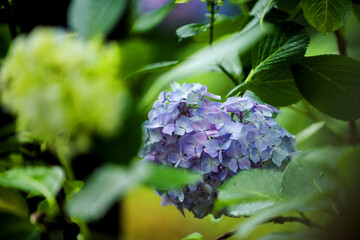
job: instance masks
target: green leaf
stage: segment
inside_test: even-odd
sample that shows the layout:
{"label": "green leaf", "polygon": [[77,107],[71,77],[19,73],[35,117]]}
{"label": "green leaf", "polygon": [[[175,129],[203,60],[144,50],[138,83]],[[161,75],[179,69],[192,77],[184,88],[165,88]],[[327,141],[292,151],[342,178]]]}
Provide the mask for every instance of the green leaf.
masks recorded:
{"label": "green leaf", "polygon": [[160,190],[167,190],[171,188],[177,188],[187,184],[194,184],[201,180],[202,178],[201,174],[180,168],[176,168],[172,167],[162,166],[155,164],[147,164],[143,166],[145,167],[147,173],[144,179],[144,183],[152,186]]}
{"label": "green leaf", "polygon": [[190,184],[195,183],[201,179],[201,175],[181,169],[176,169],[172,167],[166,167],[153,164],[136,164],[129,169],[125,169],[115,165],[106,165],[96,170],[85,184],[84,188],[77,194],[70,198],[66,206],[66,212],[72,217],[73,217],[90,221],[98,219],[103,216],[106,212],[118,199],[122,197],[130,190],[142,183],[153,186],[158,189],[165,190],[174,187],[174,188],[179,187],[185,184]]}
{"label": "green leaf", "polygon": [[191,0],[175,0],[175,3],[178,4],[186,3],[190,1]]}
{"label": "green leaf", "polygon": [[155,27],[163,21],[168,15],[175,6],[175,4],[173,1],[169,1],[168,3],[157,9],[153,11],[144,14],[135,20],[131,31],[135,33],[143,33],[149,31]]}
{"label": "green leaf", "polygon": [[283,177],[282,188],[284,197],[289,198],[304,198],[322,195],[337,189],[338,185],[334,178],[336,177],[337,162],[344,149],[332,148],[324,148],[322,149],[317,149],[306,152],[293,158],[285,170]]}
{"label": "green leaf", "polygon": [[358,191],[359,187],[360,179],[360,145],[359,145],[355,147],[351,147],[340,157],[339,161],[338,170],[343,179],[346,184],[357,191]]}
{"label": "green leaf", "polygon": [[67,198],[74,194],[75,194],[81,190],[84,184],[84,182],[82,181],[71,181],[65,180],[63,186],[64,184],[64,190],[66,197]]}
{"label": "green leaf", "polygon": [[280,107],[289,105],[298,102],[302,97],[296,85],[294,80],[290,69],[286,68],[279,68],[277,69],[269,70],[265,70],[258,73],[254,75],[250,81],[247,81],[237,86],[230,91],[227,96],[232,96],[239,92],[243,92],[246,90],[252,91],[265,102],[271,105]]}
{"label": "green leaf", "polygon": [[203,49],[192,55],[185,61],[180,64],[176,67],[159,77],[152,85],[142,99],[138,106],[141,110],[149,106],[162,89],[168,86],[169,83],[186,77],[192,75],[202,73],[207,70],[212,69],[220,63],[226,58],[230,58],[232,59],[244,52],[254,45],[258,41],[270,30],[272,25],[266,24],[262,26],[256,25],[245,32],[236,33],[221,40],[217,41],[210,47]]}
{"label": "green leaf", "polygon": [[162,71],[171,69],[176,66],[181,62],[179,61],[162,61],[164,62],[160,62],[149,64],[141,68],[135,72],[129,75],[131,76],[137,74],[152,73],[150,72]]}
{"label": "green leaf", "polygon": [[209,24],[190,23],[190,24],[185,25],[177,29],[176,30],[176,34],[179,38],[180,41],[184,39],[192,37],[197,35],[207,30],[210,26]]}
{"label": "green leaf", "polygon": [[63,170],[59,167],[44,167],[36,166],[38,167],[15,168],[8,171],[0,175],[0,185],[10,188],[18,189],[24,191],[31,193],[33,195],[40,195],[46,197],[49,202],[50,206],[56,205],[55,197],[62,185],[64,178],[64,174]]}
{"label": "green leaf", "polygon": [[347,57],[338,55],[320,55],[322,56],[306,57],[292,67],[293,75],[297,85],[301,93],[306,100],[321,111],[333,117],[343,120],[354,120],[360,118],[360,63],[357,61]]}
{"label": "green leaf", "polygon": [[[250,17],[246,14],[234,17],[230,17],[218,14],[215,14],[215,19],[213,31],[213,40],[217,40],[223,36],[227,34],[231,34],[235,32],[240,32],[248,22]],[[194,41],[196,42],[200,42],[209,43],[210,30],[209,26],[205,31],[201,32],[194,37]]]}
{"label": "green leaf", "polygon": [[262,70],[289,66],[305,54],[306,48],[310,40],[307,29],[298,26],[298,25],[293,24],[280,28],[276,29],[274,33],[265,37],[253,48],[252,53],[252,67],[254,74]]}
{"label": "green leaf", "polygon": [[316,29],[324,34],[335,31],[341,27],[345,23],[351,12],[352,6],[352,0],[302,0],[302,7],[305,19]]}
{"label": "green leaf", "polygon": [[34,240],[39,239],[39,232],[34,225],[32,225],[29,221],[11,214],[0,213],[0,239],[13,240]]}
{"label": "green leaf", "polygon": [[257,201],[253,202],[230,205],[226,210],[227,215],[235,217],[248,216],[253,215],[267,208],[272,207],[276,203],[272,200],[268,200],[266,201]]}
{"label": "green leaf", "polygon": [[360,4],[355,4],[354,2],[353,7],[354,13],[358,20],[359,22],[360,20]]}
{"label": "green leaf", "polygon": [[8,212],[23,218],[27,218],[29,215],[29,211],[25,200],[20,194],[13,190],[0,187],[0,212]]}
{"label": "green leaf", "polygon": [[124,11],[127,4],[127,0],[108,0],[104,1],[92,0],[72,0],[72,1],[69,7],[68,16],[68,22],[71,28],[78,32],[82,37],[90,38],[100,34],[106,36],[115,26],[118,21],[121,17]]}
{"label": "green leaf", "polygon": [[297,144],[299,145],[306,141],[308,139],[315,134],[321,129],[324,127],[325,123],[324,121],[320,121],[312,124],[310,126],[298,133],[296,135]]}
{"label": "green leaf", "polygon": [[269,220],[274,217],[279,216],[286,213],[298,208],[304,204],[308,201],[308,198],[302,197],[304,198],[299,198],[288,201],[282,201],[277,203],[271,207],[265,209],[257,214],[252,216],[244,221],[242,223],[236,231],[237,235],[237,236],[242,237],[242,239],[249,235],[258,225],[263,223]]}
{"label": "green leaf", "polygon": [[298,232],[277,232],[271,233],[260,238],[257,240],[309,240],[328,239],[329,237],[324,230],[317,228],[307,228]]}
{"label": "green leaf", "polygon": [[91,221],[102,217],[106,212],[116,201],[118,199],[131,189],[139,184],[141,178],[141,174],[137,177],[131,174],[121,167],[113,165],[106,165],[94,171],[94,172],[83,188],[79,193],[70,198],[66,205],[66,211],[69,216],[80,219],[85,219]]}
{"label": "green leaf", "polygon": [[281,193],[281,189],[282,173],[277,171],[272,170],[260,169],[248,169],[250,170],[243,171],[239,173],[227,181],[224,185],[220,187],[218,195],[218,203],[222,204],[223,206],[227,206],[233,204],[238,204],[243,202],[248,203],[258,201],[266,201],[271,200],[276,201],[281,200],[280,193]]}
{"label": "green leaf", "polygon": [[203,240],[203,236],[199,233],[195,232],[197,233],[193,233],[182,239],[183,240]]}
{"label": "green leaf", "polygon": [[274,5],[274,0],[260,0],[256,2],[256,3],[252,9],[250,13],[250,15],[254,16],[262,22],[265,16],[271,9]]}

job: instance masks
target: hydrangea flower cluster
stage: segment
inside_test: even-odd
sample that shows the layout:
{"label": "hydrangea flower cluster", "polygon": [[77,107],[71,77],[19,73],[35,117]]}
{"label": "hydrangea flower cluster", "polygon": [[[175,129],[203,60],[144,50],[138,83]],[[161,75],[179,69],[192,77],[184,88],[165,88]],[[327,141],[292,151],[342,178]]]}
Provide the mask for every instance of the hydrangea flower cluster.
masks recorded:
{"label": "hydrangea flower cluster", "polygon": [[89,146],[92,134],[106,137],[114,134],[121,125],[125,117],[128,99],[128,94],[124,82],[119,79],[120,49],[117,44],[104,44],[100,38],[87,41],[59,29],[47,28],[38,28],[26,36],[17,37],[2,65],[0,79],[1,100],[4,107],[10,112],[17,116],[16,123],[18,131],[30,131],[39,139],[47,141],[48,145],[61,150],[65,154],[71,155],[85,150]]}
{"label": "hydrangea flower cluster", "polygon": [[140,154],[145,161],[189,169],[203,173],[203,180],[194,185],[185,186],[180,189],[172,189],[166,192],[159,192],[162,196],[162,205],[173,204],[183,213],[184,208],[193,212],[195,217],[202,218],[212,211],[214,200],[217,195],[217,189],[227,180],[240,171],[252,168],[278,168],[283,167],[284,163],[290,160],[296,151],[294,136],[280,126],[273,118],[273,113],[280,113],[278,109],[266,104],[259,104],[246,97],[230,97],[224,103],[209,100],[208,97],[220,101],[220,97],[206,91],[207,87],[200,84],[183,84],[173,83],[171,92],[163,91],[159,96],[148,116],[149,120],[144,123],[144,145]]}

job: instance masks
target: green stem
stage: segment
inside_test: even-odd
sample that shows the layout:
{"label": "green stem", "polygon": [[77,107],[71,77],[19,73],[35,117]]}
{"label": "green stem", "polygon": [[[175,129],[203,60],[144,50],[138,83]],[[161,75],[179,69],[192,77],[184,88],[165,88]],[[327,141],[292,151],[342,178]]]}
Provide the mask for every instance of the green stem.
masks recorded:
{"label": "green stem", "polygon": [[348,140],[346,135],[342,134],[338,131],[336,131],[337,127],[336,127],[332,125],[324,119],[320,118],[314,114],[314,113],[310,107],[309,104],[303,101],[306,110],[303,110],[293,106],[289,106],[288,108],[300,113],[308,116],[315,122],[323,121],[325,122],[324,126],[327,131],[331,134],[345,141],[347,141]]}
{"label": "green stem", "polygon": [[[290,216],[286,217],[282,216],[278,216],[270,219],[264,222],[264,223],[268,223],[283,224],[287,222],[296,222],[301,223],[309,227],[321,227],[321,226],[317,224],[310,221],[304,214],[300,214],[301,216],[302,217]],[[228,232],[216,238],[215,240],[222,240],[227,239],[233,236],[237,233],[236,230],[234,230],[229,232]]]}
{"label": "green stem", "polygon": [[302,9],[302,2],[299,2],[299,3],[295,8],[293,11],[292,10],[289,16],[286,20],[289,21],[293,21],[297,18],[300,13]]}
{"label": "green stem", "polygon": [[210,13],[210,29],[209,44],[212,45],[213,41],[214,30],[215,14],[215,2],[213,0],[209,0],[211,1],[208,1],[208,6]]}
{"label": "green stem", "polygon": [[[340,54],[344,56],[347,56],[347,42],[343,35],[342,31],[341,30],[337,30],[336,32],[335,30],[335,34],[337,42],[338,49]],[[349,120],[348,127],[349,125],[349,142],[354,145],[357,144],[358,137],[357,134],[357,130],[356,121],[354,120]]]}
{"label": "green stem", "polygon": [[218,64],[218,66],[222,71],[223,72],[228,76],[235,85],[236,86],[239,84],[237,79],[230,73],[220,64]]}
{"label": "green stem", "polygon": [[[251,80],[255,73],[255,71],[256,70],[252,69],[245,80],[244,81],[243,83],[245,83],[249,81],[251,81]],[[241,96],[245,93],[246,89],[245,91],[239,91],[237,95],[237,97]]]}

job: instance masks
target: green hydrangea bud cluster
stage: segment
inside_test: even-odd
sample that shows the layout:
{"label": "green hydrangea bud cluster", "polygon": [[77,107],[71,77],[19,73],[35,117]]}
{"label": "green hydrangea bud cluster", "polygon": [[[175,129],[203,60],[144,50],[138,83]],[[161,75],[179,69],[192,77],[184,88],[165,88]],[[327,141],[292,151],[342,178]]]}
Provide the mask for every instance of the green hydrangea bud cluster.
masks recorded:
{"label": "green hydrangea bud cluster", "polygon": [[116,44],[105,45],[101,39],[96,39],[88,41],[79,38],[74,34],[70,34],[58,29],[40,28],[33,31],[30,35],[18,37],[15,41],[2,65],[0,78],[1,100],[4,107],[17,117],[16,123],[18,131],[30,131],[37,137],[50,143],[61,142],[65,143],[68,152],[72,154],[86,150],[89,145],[91,135],[109,136],[115,133],[124,118],[124,114],[128,95],[123,82],[119,79],[120,49]]}

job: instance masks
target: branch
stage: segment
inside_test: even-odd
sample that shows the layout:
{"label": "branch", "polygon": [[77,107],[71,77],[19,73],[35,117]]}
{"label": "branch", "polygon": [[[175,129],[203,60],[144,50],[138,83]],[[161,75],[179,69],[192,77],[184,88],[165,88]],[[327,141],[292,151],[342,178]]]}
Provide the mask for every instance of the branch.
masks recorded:
{"label": "branch", "polygon": [[228,76],[235,85],[236,86],[239,84],[237,79],[230,73],[220,64],[218,64],[218,67],[223,71],[221,72],[225,72],[223,73]]}
{"label": "branch", "polygon": [[[311,220],[306,217],[302,212],[300,212],[298,213],[302,216],[301,217],[289,216],[290,217],[279,216],[272,218],[262,223],[270,223],[279,224],[283,224],[287,222],[296,222],[301,223],[309,227],[320,227],[321,229],[321,226],[315,223],[311,222]],[[215,240],[222,240],[227,239],[235,235],[237,231],[236,230],[232,230],[214,239]]]}
{"label": "branch", "polygon": [[[347,49],[347,43],[345,38],[340,30],[336,30],[338,31],[335,31],[335,34],[337,42],[339,53],[344,56],[347,56],[347,52],[346,47]],[[349,140],[350,144],[356,145],[355,144],[357,143],[357,136],[356,121],[354,120],[350,120],[349,123],[349,136],[350,134]]]}
{"label": "branch", "polygon": [[215,14],[215,2],[212,0],[210,0],[209,4],[210,10],[209,9],[210,13],[210,29],[209,44],[212,45],[214,32],[214,28]]}

